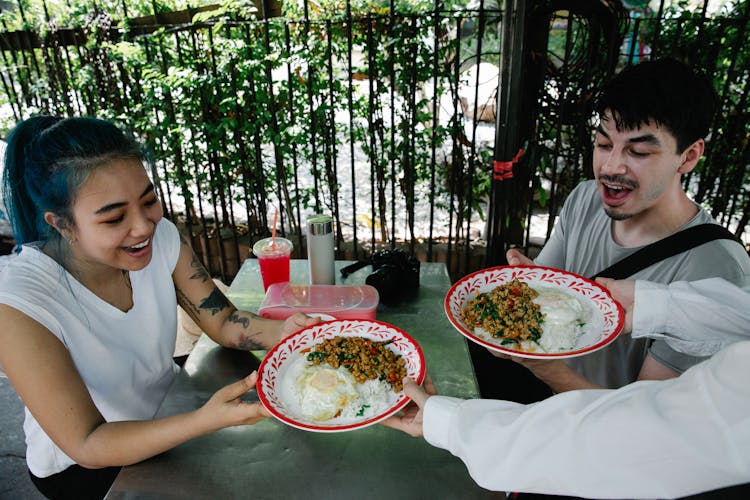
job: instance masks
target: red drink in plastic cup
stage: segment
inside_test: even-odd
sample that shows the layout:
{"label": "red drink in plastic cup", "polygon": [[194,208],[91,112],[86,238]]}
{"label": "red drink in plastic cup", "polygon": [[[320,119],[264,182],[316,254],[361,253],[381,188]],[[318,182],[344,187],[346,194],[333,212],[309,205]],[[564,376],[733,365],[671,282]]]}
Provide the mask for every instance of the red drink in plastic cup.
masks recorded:
{"label": "red drink in plastic cup", "polygon": [[273,238],[269,237],[256,242],[253,247],[253,252],[257,257],[265,291],[271,284],[290,281],[290,257],[293,246],[292,242],[284,238],[279,237]]}

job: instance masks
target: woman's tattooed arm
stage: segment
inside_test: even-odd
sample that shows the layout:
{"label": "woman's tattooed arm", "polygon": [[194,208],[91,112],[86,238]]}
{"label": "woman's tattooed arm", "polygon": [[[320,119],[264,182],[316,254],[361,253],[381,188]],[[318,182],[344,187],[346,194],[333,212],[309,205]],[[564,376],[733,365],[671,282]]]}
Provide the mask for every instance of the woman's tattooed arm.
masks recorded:
{"label": "woman's tattooed arm", "polygon": [[181,257],[178,262],[177,274],[179,278],[175,280],[175,290],[178,303],[203,331],[219,344],[228,347],[245,350],[255,350],[271,348],[284,336],[284,322],[266,319],[247,311],[240,311],[231,302],[222,291],[221,283],[215,283],[211,276],[183,236],[181,242]]}
{"label": "woman's tattooed arm", "polygon": [[251,319],[259,317],[251,312],[234,310],[230,315],[228,319],[230,323],[236,324],[241,326],[244,332],[240,336],[239,342],[237,347],[240,349],[249,350],[257,350],[267,348],[267,346],[263,346],[258,341],[254,340],[261,335],[261,331],[252,332],[250,329],[251,323]]}
{"label": "woman's tattooed arm", "polygon": [[267,348],[256,339],[262,337],[262,333],[255,319],[260,317],[248,311],[238,311],[216,286],[209,295],[202,300],[199,305],[194,304],[180,289],[176,289],[178,302],[196,323],[200,323],[198,319],[201,313],[206,313],[213,316],[231,309],[226,321],[229,325],[232,339],[232,347],[245,350],[255,350]]}

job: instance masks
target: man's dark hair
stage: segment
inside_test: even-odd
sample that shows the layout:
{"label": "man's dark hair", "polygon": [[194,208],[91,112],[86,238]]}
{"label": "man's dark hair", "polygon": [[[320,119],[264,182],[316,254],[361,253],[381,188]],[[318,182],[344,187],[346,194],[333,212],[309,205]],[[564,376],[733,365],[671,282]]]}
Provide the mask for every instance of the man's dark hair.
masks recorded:
{"label": "man's dark hair", "polygon": [[594,108],[601,119],[608,111],[614,120],[618,131],[636,129],[643,125],[653,124],[666,127],[676,138],[678,155],[697,140],[707,136],[718,102],[718,98],[710,80],[703,75],[694,71],[683,63],[673,59],[659,59],[628,67],[615,76],[602,87],[596,99]]}

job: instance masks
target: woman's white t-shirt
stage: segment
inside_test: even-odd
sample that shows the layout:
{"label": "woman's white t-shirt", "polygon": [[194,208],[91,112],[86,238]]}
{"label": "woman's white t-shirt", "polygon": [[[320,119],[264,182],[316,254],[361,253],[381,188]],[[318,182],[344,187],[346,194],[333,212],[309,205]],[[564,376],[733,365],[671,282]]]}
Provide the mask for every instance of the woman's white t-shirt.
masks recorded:
{"label": "woman's white t-shirt", "polygon": [[[178,370],[172,359],[176,336],[176,296],[172,276],[180,252],[180,239],[176,226],[163,218],[158,224],[153,240],[153,254],[151,262],[142,270],[130,272],[134,306],[126,313],[101,299],[84,286],[52,259],[31,245],[24,246],[20,254],[10,262],[0,275],[0,302],[19,310],[44,326],[62,342],[68,350],[94,402],[106,421],[144,420],[153,418]],[[63,470],[75,463],[52,442],[26,408],[24,430],[26,435],[28,468],[36,477],[46,477]]]}

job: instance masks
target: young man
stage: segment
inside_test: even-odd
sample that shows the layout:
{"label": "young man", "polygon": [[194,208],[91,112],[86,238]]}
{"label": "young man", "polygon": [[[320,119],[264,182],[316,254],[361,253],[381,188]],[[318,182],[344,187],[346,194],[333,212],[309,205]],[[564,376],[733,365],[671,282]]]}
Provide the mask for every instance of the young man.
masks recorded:
{"label": "young man", "polygon": [[[716,106],[716,97],[710,81],[675,60],[657,60],[624,69],[603,87],[595,104],[599,120],[594,141],[593,170],[595,179],[581,184],[568,197],[550,239],[534,262],[512,249],[507,255],[509,264],[534,264],[562,269],[585,276],[593,276],[639,249],[683,229],[705,223],[715,223],[712,217],[688,197],[682,186],[682,176],[695,169],[704,151],[706,137]],[[674,378],[704,358],[680,352],[664,340],[633,339],[624,335],[606,348],[591,354],[564,362],[514,359],[528,368],[555,391],[599,387],[616,388],[637,380]],[[635,274],[631,278],[666,283],[678,280],[696,280],[711,277],[720,277],[737,284],[750,274],[750,260],[743,246],[732,240],[715,240],[656,263]]]}

